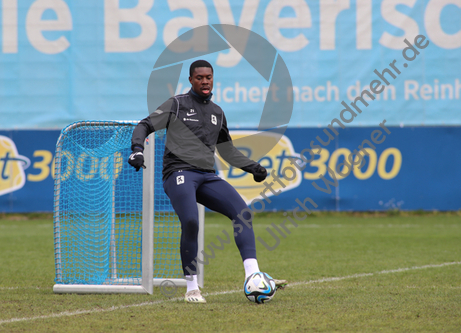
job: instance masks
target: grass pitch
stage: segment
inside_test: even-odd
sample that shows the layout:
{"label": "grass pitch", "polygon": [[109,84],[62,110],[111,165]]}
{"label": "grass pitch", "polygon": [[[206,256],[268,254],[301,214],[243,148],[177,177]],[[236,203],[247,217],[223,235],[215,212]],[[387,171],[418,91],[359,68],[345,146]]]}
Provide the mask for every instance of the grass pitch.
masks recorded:
{"label": "grass pitch", "polygon": [[[177,331],[204,332],[310,331],[317,332],[341,331],[346,332],[460,332],[461,325],[461,216],[455,213],[405,214],[378,214],[316,213],[294,227],[289,227],[290,233],[284,238],[275,231],[272,224],[280,225],[285,218],[282,214],[258,214],[255,219],[255,233],[271,246],[277,242],[266,228],[270,228],[279,238],[280,244],[271,252],[257,240],[259,268],[276,278],[288,279],[291,284],[284,291],[278,291],[272,302],[262,305],[253,304],[245,299],[242,289],[244,274],[237,248],[233,242],[218,250],[205,269],[205,286],[202,290],[209,302],[204,305],[185,304],[181,299],[186,288],[179,288],[175,297],[167,298],[154,287],[154,295],[55,295],[52,291],[54,272],[53,227],[51,218],[3,216],[0,220],[0,332],[120,332],[173,332]],[[232,224],[220,215],[208,214],[206,218],[206,246],[225,230],[232,235]]]}

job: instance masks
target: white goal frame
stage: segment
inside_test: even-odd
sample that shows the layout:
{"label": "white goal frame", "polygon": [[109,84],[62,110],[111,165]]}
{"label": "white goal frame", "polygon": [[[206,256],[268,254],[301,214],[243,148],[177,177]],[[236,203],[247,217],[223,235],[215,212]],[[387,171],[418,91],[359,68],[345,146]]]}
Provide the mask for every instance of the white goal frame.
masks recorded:
{"label": "white goal frame", "polygon": [[[149,144],[145,145],[144,156],[146,169],[143,169],[142,210],[142,275],[141,279],[137,278],[138,285],[129,284],[130,281],[136,281],[136,279],[117,279],[115,235],[113,231],[115,226],[115,205],[112,206],[111,259],[113,263],[111,270],[111,274],[115,284],[92,285],[90,284],[55,284],[53,287],[53,293],[77,293],[81,294],[104,293],[124,293],[153,294],[153,286],[159,286],[165,281],[172,281],[176,287],[182,287],[186,286],[186,279],[182,278],[153,278],[154,246],[154,197],[155,137],[155,133],[149,134]],[[203,288],[204,282],[204,266],[203,262],[204,238],[204,224],[205,210],[204,206],[197,204],[199,215],[198,251],[197,276],[199,286]],[[54,223],[58,241],[55,244],[55,258],[56,266],[61,268],[60,236],[59,211],[55,211],[54,218]],[[112,125],[135,124],[139,122],[135,121],[118,121],[110,122],[86,121],[72,124],[65,130],[70,130],[83,125],[87,126],[91,124],[95,126],[100,126],[106,124]],[[60,158],[61,140],[62,133],[57,144],[56,165],[60,165]],[[59,181],[55,185],[55,190],[58,194],[58,203],[55,209],[59,210],[60,188]],[[115,181],[112,188],[115,192]],[[59,269],[57,268],[57,274],[59,274]]]}

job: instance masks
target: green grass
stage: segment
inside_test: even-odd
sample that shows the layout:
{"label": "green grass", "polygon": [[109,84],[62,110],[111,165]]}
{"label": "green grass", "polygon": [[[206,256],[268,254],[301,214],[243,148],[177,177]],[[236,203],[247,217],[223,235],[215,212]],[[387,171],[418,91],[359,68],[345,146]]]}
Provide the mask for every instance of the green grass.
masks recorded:
{"label": "green grass", "polygon": [[[328,332],[459,332],[461,327],[461,219],[458,213],[402,213],[395,214],[317,213],[290,229],[291,234],[280,238],[280,245],[273,251],[269,251],[257,241],[259,267],[274,277],[288,279],[292,285],[277,293],[272,302],[262,305],[253,304],[247,301],[241,291],[244,273],[237,249],[233,242],[220,251],[205,269],[205,286],[203,292],[208,294],[206,305],[186,304],[178,298],[185,292],[184,288],[179,288],[175,298],[169,300],[155,288],[154,295],[55,295],[52,290],[54,276],[53,237],[52,219],[48,216],[33,216],[29,218],[5,215],[0,218],[0,332],[119,332],[188,331],[192,332],[235,331],[256,332],[260,331],[287,332],[297,331]],[[284,218],[281,213],[257,214],[255,221],[255,233],[272,246],[276,242],[265,229],[273,224],[280,225]],[[215,240],[224,228],[230,235],[232,231],[230,222],[218,215],[208,214],[206,218],[206,245]],[[455,263],[449,265],[421,268],[427,265],[438,265],[444,263]],[[400,268],[412,268],[407,270],[395,271]]]}

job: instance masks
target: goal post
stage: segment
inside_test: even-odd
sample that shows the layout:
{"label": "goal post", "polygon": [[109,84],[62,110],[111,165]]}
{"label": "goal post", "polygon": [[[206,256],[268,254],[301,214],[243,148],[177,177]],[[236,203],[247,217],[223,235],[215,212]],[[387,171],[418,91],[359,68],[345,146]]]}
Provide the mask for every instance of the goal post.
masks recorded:
{"label": "goal post", "polygon": [[[54,209],[55,283],[53,291],[57,293],[153,293],[153,288],[166,280],[174,282],[176,286],[186,286],[182,270],[179,250],[180,238],[180,223],[163,189],[162,174],[163,153],[166,139],[165,131],[152,133],[146,140],[144,154],[146,169],[139,173],[127,163],[131,150],[131,136],[137,121],[80,121],[72,124],[63,129],[57,143],[55,158]],[[204,246],[204,207],[199,204],[199,254]],[[204,269],[202,264],[198,269],[198,281],[202,287]]]}

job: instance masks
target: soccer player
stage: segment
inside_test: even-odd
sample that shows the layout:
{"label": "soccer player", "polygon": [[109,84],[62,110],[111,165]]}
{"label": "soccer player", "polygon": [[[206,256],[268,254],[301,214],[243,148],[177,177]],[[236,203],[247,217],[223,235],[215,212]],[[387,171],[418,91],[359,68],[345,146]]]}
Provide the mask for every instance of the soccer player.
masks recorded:
{"label": "soccer player", "polygon": [[[187,283],[187,290],[184,301],[191,303],[206,303],[198,288],[196,268],[193,263],[198,251],[198,215],[197,202],[214,211],[221,213],[233,221],[235,241],[242,258],[246,277],[259,271],[256,255],[255,236],[252,228],[251,215],[248,211],[242,212],[247,206],[236,190],[231,185],[216,174],[214,168],[214,156],[216,145],[221,156],[230,164],[252,174],[255,181],[261,183],[267,176],[267,170],[259,164],[249,159],[234,147],[227,127],[227,123],[223,110],[211,100],[213,85],[213,68],[207,61],[199,60],[191,63],[189,80],[191,84],[190,92],[172,97],[165,102],[154,112],[135,127],[132,137],[132,153],[129,158],[129,162],[138,172],[144,165],[143,149],[146,136],[157,130],[167,128],[167,138],[163,161],[163,186],[181,223],[180,252],[183,270]],[[277,288],[282,288],[288,283],[284,280],[275,280]]]}

